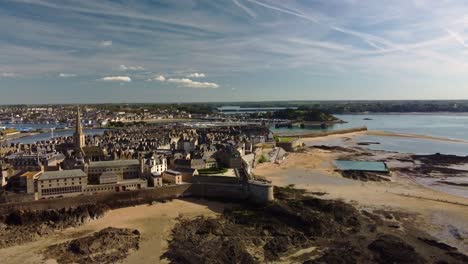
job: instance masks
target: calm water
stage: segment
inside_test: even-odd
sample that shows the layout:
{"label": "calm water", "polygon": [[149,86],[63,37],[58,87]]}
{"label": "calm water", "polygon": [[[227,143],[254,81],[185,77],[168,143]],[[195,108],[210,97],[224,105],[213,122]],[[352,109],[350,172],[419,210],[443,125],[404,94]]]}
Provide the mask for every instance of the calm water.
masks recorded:
{"label": "calm water", "polygon": [[[23,137],[24,138],[13,139],[6,142],[9,143],[14,143],[21,142],[19,143],[29,144],[34,143],[38,141],[45,141],[50,140],[52,136],[50,132],[45,132],[47,133],[43,133],[31,136]],[[54,137],[65,137],[72,136],[74,132],[74,130],[67,130],[63,131],[55,131],[54,133]],[[85,129],[83,132],[87,135],[102,135],[106,129]],[[43,128],[45,127],[41,127],[39,128]]]}
{"label": "calm water", "polygon": [[[468,141],[468,115],[464,114],[459,115],[451,114],[431,114],[427,115],[417,114],[405,114],[401,115],[391,114],[373,114],[371,115],[336,115],[339,118],[349,123],[343,124],[339,124],[329,127],[324,130],[330,130],[350,128],[364,126],[371,130],[377,130],[400,133],[405,133],[425,135],[447,138],[464,140]],[[364,136],[358,139],[361,141],[375,141],[381,143],[378,145],[373,145],[365,146],[371,149],[394,151],[404,153],[433,154],[438,152],[443,154],[468,155],[468,144],[429,140],[389,137]],[[292,128],[294,129],[280,128],[282,129],[272,129],[276,132],[302,133],[306,131],[325,131],[319,128],[307,129]],[[373,120],[363,120],[367,118]]]}

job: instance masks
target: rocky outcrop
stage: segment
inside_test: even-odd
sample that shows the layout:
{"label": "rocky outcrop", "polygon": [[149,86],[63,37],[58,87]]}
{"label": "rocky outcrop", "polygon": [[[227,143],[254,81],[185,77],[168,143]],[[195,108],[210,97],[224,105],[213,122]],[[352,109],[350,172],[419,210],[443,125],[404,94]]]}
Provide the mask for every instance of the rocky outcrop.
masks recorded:
{"label": "rocky outcrop", "polygon": [[100,264],[115,263],[127,257],[128,254],[133,250],[138,250],[140,239],[140,232],[137,230],[113,228],[114,227],[109,227],[85,237],[76,239],[60,244],[49,246],[43,253],[46,259],[54,259],[59,263],[67,263]]}
{"label": "rocky outcrop", "polygon": [[320,199],[288,186],[288,188],[275,188],[276,201],[263,206],[241,205],[237,208],[227,210],[218,218],[181,219],[172,231],[173,237],[169,244],[168,251],[162,256],[172,263],[269,263],[273,262],[318,264],[375,263],[426,263],[429,259],[435,263],[463,263],[466,257],[454,248],[437,241],[415,227],[410,217],[396,212],[377,210],[371,212],[357,210],[351,205],[341,201]]}
{"label": "rocky outcrop", "polygon": [[54,231],[73,226],[79,226],[91,220],[102,217],[109,209],[106,205],[85,205],[72,208],[66,208],[57,210],[29,211],[16,210],[4,215],[0,216],[1,223],[0,226],[0,248],[8,247],[36,240],[42,236],[48,235]]}

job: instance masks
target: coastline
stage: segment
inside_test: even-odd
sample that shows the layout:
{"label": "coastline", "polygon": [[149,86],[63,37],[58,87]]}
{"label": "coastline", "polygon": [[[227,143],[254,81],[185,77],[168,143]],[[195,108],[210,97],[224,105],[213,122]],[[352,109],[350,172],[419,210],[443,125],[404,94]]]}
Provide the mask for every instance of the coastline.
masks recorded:
{"label": "coastline", "polygon": [[408,138],[417,139],[429,140],[440,141],[448,142],[463,143],[468,143],[468,141],[459,139],[454,139],[427,135],[415,134],[411,134],[403,133],[391,132],[375,130],[368,130],[366,134],[369,135],[373,136],[392,137]]}
{"label": "coastline", "polygon": [[[391,170],[390,181],[377,182],[356,180],[345,178],[337,171],[334,161],[341,158],[349,158],[357,155],[365,160],[391,160],[388,164],[390,168],[405,168],[413,163],[398,160],[410,160],[410,155],[380,151],[360,151],[357,147],[355,152],[343,150],[324,150],[316,148],[310,148],[303,152],[292,153],[280,164],[266,163],[258,165],[254,173],[259,176],[271,181],[273,185],[282,186],[293,185],[297,188],[301,188],[313,193],[324,193],[324,199],[339,199],[350,203],[363,210],[393,210],[414,215],[420,225],[430,233],[442,241],[456,246],[461,250],[468,254],[468,198],[453,195],[434,188],[429,188],[417,182],[414,177],[401,170]],[[354,138],[363,133],[356,133],[345,135],[337,135],[326,138],[331,141],[339,139],[347,141],[345,149],[350,145]],[[308,145],[322,144],[326,139],[313,138],[308,140]],[[462,235],[463,240],[458,239],[452,232]]]}

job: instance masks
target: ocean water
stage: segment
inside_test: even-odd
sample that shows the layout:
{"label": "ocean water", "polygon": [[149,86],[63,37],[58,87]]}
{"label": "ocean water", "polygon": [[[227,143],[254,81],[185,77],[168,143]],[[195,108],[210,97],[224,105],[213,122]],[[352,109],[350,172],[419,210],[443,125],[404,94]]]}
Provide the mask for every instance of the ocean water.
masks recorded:
{"label": "ocean water", "polygon": [[[45,141],[49,140],[53,137],[52,136],[51,132],[44,132],[46,133],[42,133],[35,135],[25,137],[16,139],[8,140],[7,143],[17,143],[17,142],[25,144],[31,144],[40,141]],[[54,137],[65,137],[72,136],[74,132],[74,130],[63,130],[61,131],[54,131]],[[84,129],[84,131],[83,131],[85,135],[102,135],[106,129]]]}
{"label": "ocean water", "polygon": [[[339,118],[349,123],[337,124],[324,129],[318,128],[308,128],[304,129],[296,128],[289,129],[285,128],[278,129],[272,128],[273,132],[288,133],[294,134],[299,133],[318,131],[316,132],[331,130],[342,129],[365,126],[370,130],[376,130],[399,133],[426,135],[430,136],[468,141],[468,114],[370,114],[368,115],[335,115]],[[359,141],[374,141],[381,144],[364,146],[371,149],[391,151],[405,153],[428,154],[438,153],[460,155],[464,156],[468,155],[468,144],[464,143],[419,139],[392,137],[370,136],[363,136],[356,139]]]}

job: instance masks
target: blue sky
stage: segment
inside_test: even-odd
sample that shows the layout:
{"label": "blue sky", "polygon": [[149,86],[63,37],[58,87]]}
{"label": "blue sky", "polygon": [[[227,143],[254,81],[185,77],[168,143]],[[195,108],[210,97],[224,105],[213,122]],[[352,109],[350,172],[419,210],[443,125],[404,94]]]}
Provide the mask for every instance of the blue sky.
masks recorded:
{"label": "blue sky", "polygon": [[288,100],[367,99],[468,99],[468,2],[447,0],[395,0],[391,1],[363,0],[191,0],[134,1],[0,0],[0,104],[25,103],[168,102]]}

